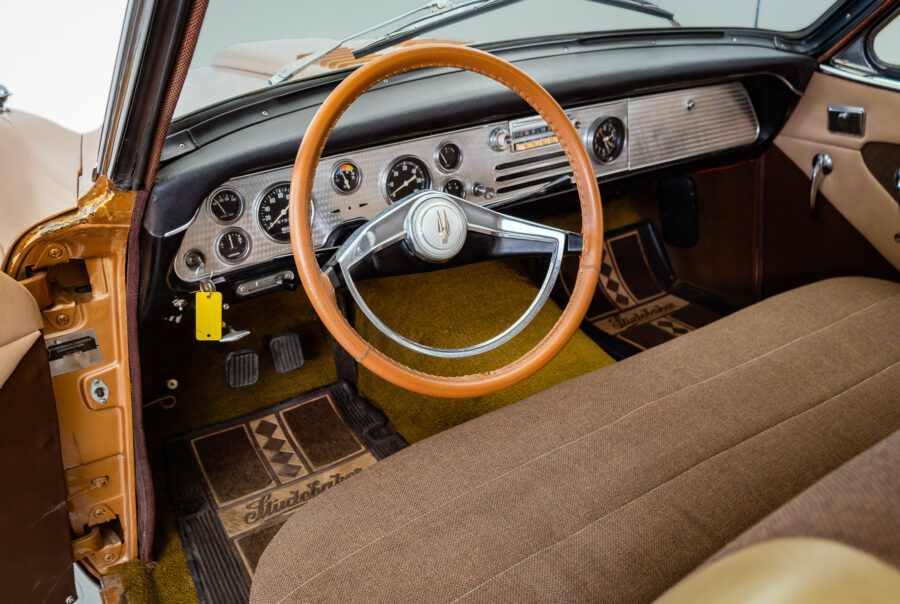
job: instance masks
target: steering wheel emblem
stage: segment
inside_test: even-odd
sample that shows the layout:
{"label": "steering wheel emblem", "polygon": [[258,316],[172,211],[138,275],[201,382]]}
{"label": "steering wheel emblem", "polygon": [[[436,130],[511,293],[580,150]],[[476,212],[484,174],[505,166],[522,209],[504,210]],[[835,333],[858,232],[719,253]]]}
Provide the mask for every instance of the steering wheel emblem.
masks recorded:
{"label": "steering wheel emblem", "polygon": [[442,244],[447,244],[451,233],[449,222],[445,211],[438,211],[437,230],[439,235],[441,236]]}
{"label": "steering wheel emblem", "polygon": [[405,221],[407,240],[413,252],[421,259],[431,262],[445,262],[453,258],[462,248],[466,240],[467,222],[466,214],[450,196],[439,192],[428,192],[413,203]]}

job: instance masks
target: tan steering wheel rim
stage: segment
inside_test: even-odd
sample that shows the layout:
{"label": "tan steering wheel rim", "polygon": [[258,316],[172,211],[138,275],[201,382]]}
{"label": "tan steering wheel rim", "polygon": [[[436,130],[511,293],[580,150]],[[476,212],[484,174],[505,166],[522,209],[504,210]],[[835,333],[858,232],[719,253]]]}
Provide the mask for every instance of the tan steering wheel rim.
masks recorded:
{"label": "tan steering wheel rim", "polygon": [[[396,385],[421,394],[450,398],[474,397],[497,392],[523,381],[545,366],[565,345],[579,327],[592,300],[597,281],[603,246],[601,198],[589,156],[576,131],[560,106],[546,90],[516,67],[489,53],[463,46],[432,44],[391,51],[365,64],[343,80],[321,105],[305,133],[294,163],[290,192],[290,233],[293,252],[299,275],[311,303],[329,332],[355,360],[380,377]],[[583,245],[577,277],[569,302],[555,324],[539,343],[512,363],[490,372],[460,376],[436,376],[407,367],[374,348],[346,321],[338,306],[332,285],[320,269],[313,246],[310,219],[312,189],[318,164],[327,139],[338,120],[354,100],[376,83],[404,72],[431,67],[450,67],[475,72],[501,83],[524,99],[549,125],[557,137],[572,167],[581,206]]]}

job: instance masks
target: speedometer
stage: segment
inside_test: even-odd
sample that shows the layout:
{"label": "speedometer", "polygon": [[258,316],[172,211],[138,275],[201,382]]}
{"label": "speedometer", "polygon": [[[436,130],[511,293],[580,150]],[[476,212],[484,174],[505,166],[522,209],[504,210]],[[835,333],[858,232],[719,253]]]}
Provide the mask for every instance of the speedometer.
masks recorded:
{"label": "speedometer", "polygon": [[391,204],[415,192],[428,188],[431,183],[429,171],[423,162],[416,158],[408,157],[397,160],[389,169],[385,178],[385,192]]}
{"label": "speedometer", "polygon": [[259,226],[270,239],[279,242],[286,242],[290,240],[289,223],[288,215],[289,209],[290,183],[281,183],[269,189],[263,196],[259,203],[257,214]]}

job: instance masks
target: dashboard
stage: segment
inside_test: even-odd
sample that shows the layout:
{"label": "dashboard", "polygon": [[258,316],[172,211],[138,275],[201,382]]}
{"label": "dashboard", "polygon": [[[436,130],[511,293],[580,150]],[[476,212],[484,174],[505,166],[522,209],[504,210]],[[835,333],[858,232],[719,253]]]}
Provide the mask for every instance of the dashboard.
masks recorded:
{"label": "dashboard", "polygon": [[[333,247],[347,229],[377,215],[391,204],[420,189],[435,188],[486,206],[502,206],[538,191],[548,183],[572,172],[563,151],[545,122],[539,116],[502,120],[321,158],[313,188],[313,210],[311,221],[315,248]],[[738,81],[624,98],[565,110],[582,139],[591,158],[598,180],[672,162],[745,147],[758,141],[761,126],[746,87]],[[214,188],[202,201],[190,221],[176,230],[184,233],[172,266],[176,276],[186,284],[222,277],[239,270],[265,266],[291,255],[288,222],[291,165],[229,178]],[[276,286],[293,275],[278,270],[270,276],[245,280],[235,288],[238,297]]]}
{"label": "dashboard", "polygon": [[[683,174],[760,157],[782,127],[817,67],[813,58],[742,39],[683,31],[664,40],[538,40],[491,50],[535,78],[562,106],[580,133],[601,184],[658,178],[665,173]],[[139,322],[178,321],[204,280],[210,278],[226,304],[299,285],[287,233],[288,184],[299,144],[317,110],[344,75],[336,73],[260,91],[184,117],[172,125],[164,143],[160,168],[148,199],[140,234]],[[318,166],[313,189],[312,231],[321,262],[360,225],[418,187],[442,188],[473,202],[525,217],[555,213],[550,204],[574,203],[573,189],[563,182],[570,169],[558,143],[526,103],[502,85],[480,75],[455,69],[433,68],[397,75],[374,86],[354,102],[334,128]]]}

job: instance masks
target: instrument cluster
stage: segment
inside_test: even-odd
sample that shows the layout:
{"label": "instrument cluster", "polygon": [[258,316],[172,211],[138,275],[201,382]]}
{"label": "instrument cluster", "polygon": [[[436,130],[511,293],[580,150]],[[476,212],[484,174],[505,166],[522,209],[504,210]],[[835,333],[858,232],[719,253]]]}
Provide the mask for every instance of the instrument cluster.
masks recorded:
{"label": "instrument cluster", "polygon": [[[311,223],[314,247],[334,246],[342,227],[370,219],[395,202],[417,191],[432,188],[485,205],[497,205],[535,190],[571,170],[554,133],[538,115],[413,139],[321,159],[313,186]],[[746,89],[739,83],[728,83],[626,99],[567,110],[567,115],[582,138],[598,178],[677,160],[755,143],[760,128]],[[291,165],[231,179],[209,194],[190,223],[183,227],[185,234],[174,263],[175,274],[184,282],[192,283],[249,266],[260,265],[291,254],[288,218]]]}

